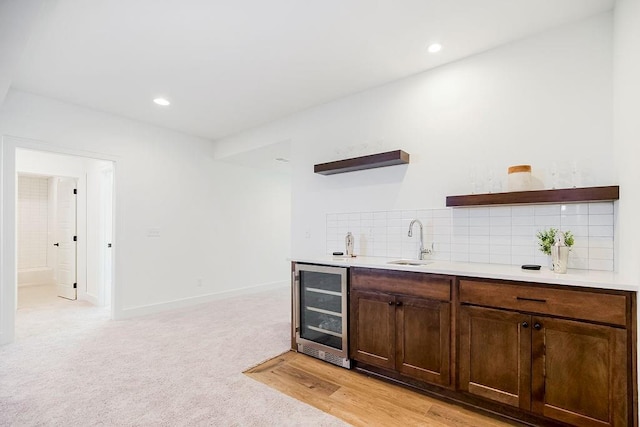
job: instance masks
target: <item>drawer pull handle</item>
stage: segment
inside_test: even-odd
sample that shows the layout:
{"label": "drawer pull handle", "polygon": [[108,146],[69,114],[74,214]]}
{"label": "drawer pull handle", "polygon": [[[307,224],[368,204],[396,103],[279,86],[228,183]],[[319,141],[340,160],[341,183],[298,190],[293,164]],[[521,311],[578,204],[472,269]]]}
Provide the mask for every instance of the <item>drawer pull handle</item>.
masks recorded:
{"label": "drawer pull handle", "polygon": [[388,305],[392,306],[390,305],[394,305],[394,302],[393,301],[389,301],[388,304]]}
{"label": "drawer pull handle", "polygon": [[546,303],[546,300],[544,299],[529,298],[523,297],[519,297],[519,296],[515,298],[520,301],[528,301],[535,302]]}
{"label": "drawer pull handle", "polygon": [[399,301],[400,302],[396,302],[396,306],[402,306],[403,304],[403,303]]}
{"label": "drawer pull handle", "polygon": [[540,323],[535,323],[534,325],[534,329],[539,330],[543,327],[542,326]]}
{"label": "drawer pull handle", "polygon": [[522,321],[522,327],[524,328],[528,328],[529,325],[528,322],[524,321],[523,323]]}

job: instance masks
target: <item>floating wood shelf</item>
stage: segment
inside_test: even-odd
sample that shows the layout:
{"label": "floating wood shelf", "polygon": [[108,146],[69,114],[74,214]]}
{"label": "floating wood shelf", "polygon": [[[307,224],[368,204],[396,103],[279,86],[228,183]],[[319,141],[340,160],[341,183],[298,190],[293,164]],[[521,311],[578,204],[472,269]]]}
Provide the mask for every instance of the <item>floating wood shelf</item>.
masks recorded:
{"label": "floating wood shelf", "polygon": [[453,207],[504,204],[549,203],[570,203],[594,201],[610,201],[619,199],[619,186],[604,186],[600,187],[591,187],[548,190],[511,192],[451,196],[447,196],[446,201],[446,207]]}
{"label": "floating wood shelf", "polygon": [[314,172],[323,175],[329,175],[354,171],[383,167],[396,165],[409,164],[409,154],[401,150],[387,152],[347,159],[314,165]]}

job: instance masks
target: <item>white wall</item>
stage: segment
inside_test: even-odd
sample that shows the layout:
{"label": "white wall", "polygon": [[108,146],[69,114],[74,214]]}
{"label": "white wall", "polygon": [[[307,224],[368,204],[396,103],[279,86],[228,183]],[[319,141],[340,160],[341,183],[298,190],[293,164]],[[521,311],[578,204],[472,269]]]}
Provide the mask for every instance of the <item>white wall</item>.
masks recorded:
{"label": "white wall", "polygon": [[[293,256],[315,255],[325,251],[325,218],[326,213],[406,210],[444,207],[446,195],[470,193],[469,173],[472,169],[486,177],[489,171],[504,178],[509,165],[528,163],[538,179],[550,181],[547,173],[552,161],[562,170],[569,170],[575,161],[581,172],[580,185],[607,185],[617,183],[611,147],[612,137],[612,15],[604,14],[579,23],[562,27],[396,82],[323,105],[260,128],[220,141],[215,152],[221,156],[273,141],[291,139],[293,172],[292,209]],[[410,152],[412,164],[330,176],[313,175],[313,164],[398,148]]]}
{"label": "white wall", "polygon": [[[116,222],[114,252],[116,268],[114,310],[117,317],[143,313],[183,304],[191,304],[221,293],[235,291],[262,285],[281,285],[289,279],[289,225],[290,211],[288,181],[280,177],[215,161],[210,155],[212,145],[208,141],[42,97],[11,90],[0,110],[0,134],[7,135],[39,141],[37,145],[54,149],[73,150],[91,157],[116,159]],[[6,155],[3,161],[3,180],[11,170]],[[4,223],[2,233],[9,236]]]}
{"label": "white wall", "polygon": [[619,271],[634,281],[640,281],[640,252],[637,247],[640,236],[640,227],[637,222],[640,217],[640,169],[637,164],[640,154],[640,125],[638,103],[640,96],[640,27],[640,2],[636,0],[617,0],[614,18],[614,97],[614,148],[616,155],[615,167],[620,185],[620,200],[618,204],[619,212],[617,231]]}

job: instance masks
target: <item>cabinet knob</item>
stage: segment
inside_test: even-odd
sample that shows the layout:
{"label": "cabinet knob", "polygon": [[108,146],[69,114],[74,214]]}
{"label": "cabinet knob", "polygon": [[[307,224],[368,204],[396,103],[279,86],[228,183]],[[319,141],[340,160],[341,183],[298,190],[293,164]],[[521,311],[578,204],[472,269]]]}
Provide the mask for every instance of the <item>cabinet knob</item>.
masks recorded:
{"label": "cabinet knob", "polygon": [[525,322],[521,322],[523,323],[521,324],[523,328],[528,328],[529,326],[528,322],[524,321]]}
{"label": "cabinet knob", "polygon": [[389,301],[388,303],[390,306],[395,304],[394,303],[393,301]]}
{"label": "cabinet knob", "polygon": [[396,302],[396,306],[402,306],[402,302],[401,301],[397,301],[399,302]]}
{"label": "cabinet knob", "polygon": [[535,323],[533,327],[535,328],[533,329],[540,330],[542,327],[543,326],[539,323]]}

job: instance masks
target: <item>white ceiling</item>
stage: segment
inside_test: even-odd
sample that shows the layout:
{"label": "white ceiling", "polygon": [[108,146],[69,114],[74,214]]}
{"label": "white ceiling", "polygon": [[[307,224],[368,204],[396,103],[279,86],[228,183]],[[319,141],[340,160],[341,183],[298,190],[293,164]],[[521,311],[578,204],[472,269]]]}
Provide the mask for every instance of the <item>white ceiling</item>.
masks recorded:
{"label": "white ceiling", "polygon": [[[331,100],[419,72],[567,22],[575,21],[612,9],[615,0],[170,0],[47,0],[43,6],[12,80],[12,87],[166,127],[210,139],[217,139]],[[445,48],[436,55],[426,54],[426,46],[433,41],[441,42]],[[169,108],[157,107],[151,100],[161,94],[173,102]]]}

